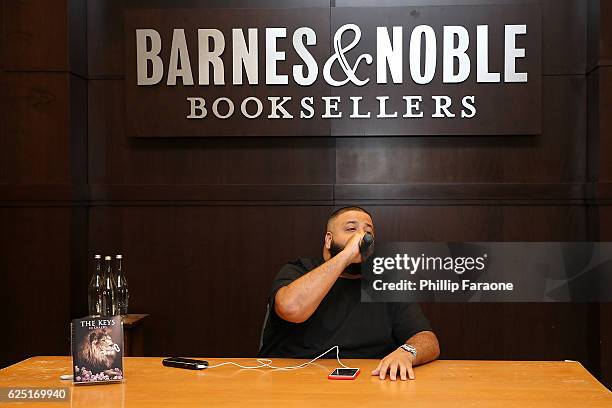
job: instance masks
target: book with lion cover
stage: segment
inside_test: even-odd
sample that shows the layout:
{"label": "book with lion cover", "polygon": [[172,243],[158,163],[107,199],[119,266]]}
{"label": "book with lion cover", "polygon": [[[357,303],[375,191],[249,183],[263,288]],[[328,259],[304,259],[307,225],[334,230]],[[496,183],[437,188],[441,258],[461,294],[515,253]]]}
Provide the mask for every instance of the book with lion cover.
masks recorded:
{"label": "book with lion cover", "polygon": [[122,358],[123,360],[123,325],[121,316],[113,316],[109,317],[88,317],[80,319],[74,319],[71,324],[71,346],[73,361],[73,380],[75,384],[87,384],[117,382],[124,380]]}

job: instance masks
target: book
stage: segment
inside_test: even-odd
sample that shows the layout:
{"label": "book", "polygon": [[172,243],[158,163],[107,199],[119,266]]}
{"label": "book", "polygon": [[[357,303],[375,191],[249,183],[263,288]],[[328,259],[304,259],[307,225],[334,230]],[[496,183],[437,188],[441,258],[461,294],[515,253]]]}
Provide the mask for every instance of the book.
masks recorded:
{"label": "book", "polygon": [[99,317],[89,317],[71,320],[71,346],[73,361],[73,380],[74,384],[119,382],[124,379],[123,368],[123,324],[121,316]]}

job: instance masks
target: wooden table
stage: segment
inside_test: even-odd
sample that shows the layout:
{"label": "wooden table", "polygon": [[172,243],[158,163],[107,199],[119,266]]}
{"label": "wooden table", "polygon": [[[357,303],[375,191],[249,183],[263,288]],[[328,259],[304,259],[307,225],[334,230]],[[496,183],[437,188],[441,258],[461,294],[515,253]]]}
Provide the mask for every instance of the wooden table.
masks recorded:
{"label": "wooden table", "polygon": [[[25,387],[50,387],[67,386],[71,388],[71,402],[73,407],[217,407],[341,407],[454,407],[612,407],[612,393],[597,381],[578,362],[561,362],[461,361],[441,360],[416,368],[414,381],[382,381],[368,374],[377,364],[378,360],[344,360],[345,365],[362,368],[361,375],[354,381],[328,380],[327,375],[338,365],[335,360],[321,360],[309,367],[293,371],[245,370],[230,366],[194,371],[162,367],[160,357],[133,357],[125,359],[124,368],[126,379],[124,383],[92,386],[73,386],[70,381],[61,381],[58,376],[70,372],[71,361],[69,357],[34,357],[0,370],[0,387],[16,386]],[[274,364],[281,366],[296,365],[304,360],[274,359]],[[231,359],[244,365],[255,365],[254,359]],[[11,404],[6,406],[40,406],[39,402],[28,404]],[[68,405],[46,402],[43,407],[64,406]],[[229,359],[208,359],[212,365]]]}

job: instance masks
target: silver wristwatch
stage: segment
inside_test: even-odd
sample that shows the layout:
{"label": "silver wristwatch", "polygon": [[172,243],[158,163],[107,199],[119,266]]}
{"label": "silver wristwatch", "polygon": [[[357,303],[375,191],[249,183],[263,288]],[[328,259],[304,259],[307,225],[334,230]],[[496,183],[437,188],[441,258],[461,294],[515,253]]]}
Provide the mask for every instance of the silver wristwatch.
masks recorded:
{"label": "silver wristwatch", "polygon": [[417,352],[416,348],[408,344],[403,344],[398,348],[400,348],[414,355],[415,360],[417,356]]}

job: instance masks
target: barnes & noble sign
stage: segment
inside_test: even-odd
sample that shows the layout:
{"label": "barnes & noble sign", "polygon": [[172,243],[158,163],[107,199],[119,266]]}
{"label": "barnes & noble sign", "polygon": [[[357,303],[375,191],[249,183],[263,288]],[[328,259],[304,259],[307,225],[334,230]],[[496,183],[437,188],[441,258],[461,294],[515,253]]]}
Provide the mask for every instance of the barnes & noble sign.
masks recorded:
{"label": "barnes & noble sign", "polygon": [[541,15],[538,7],[509,6],[486,6],[266,9],[127,9],[125,17],[126,53],[126,114],[130,136],[146,137],[265,136],[456,135],[537,134],[541,132]]}

